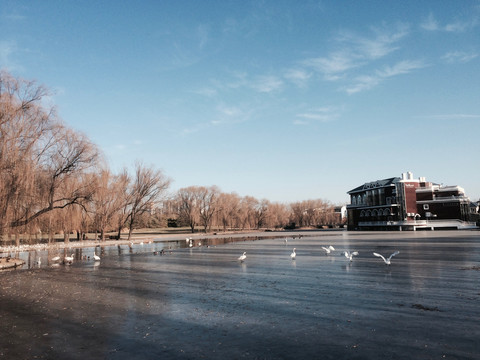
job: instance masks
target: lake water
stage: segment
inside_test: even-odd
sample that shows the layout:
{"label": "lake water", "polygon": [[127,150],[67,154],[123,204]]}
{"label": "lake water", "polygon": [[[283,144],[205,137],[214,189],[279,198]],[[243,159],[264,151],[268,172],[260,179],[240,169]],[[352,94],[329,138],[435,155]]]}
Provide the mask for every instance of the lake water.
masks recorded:
{"label": "lake water", "polygon": [[[93,255],[93,248],[74,250],[77,260],[70,266],[52,266],[48,264],[48,254],[42,254],[42,267],[0,273],[0,331],[5,334],[0,341],[0,358],[137,359],[227,359],[297,359],[301,358],[350,359],[479,359],[480,313],[480,233],[476,231],[412,232],[383,232],[373,233],[340,231],[319,233],[294,239],[290,236],[261,240],[236,239],[189,248],[184,240],[176,242],[156,242],[141,245],[97,248],[103,259],[98,263],[87,259]],[[371,253],[378,252],[387,255],[400,250],[389,267]],[[359,251],[351,263],[339,253],[344,250]],[[332,244],[337,250],[326,256],[321,247]],[[236,259],[245,251],[248,258],[242,263]],[[289,256],[295,246],[297,255],[293,262]],[[167,255],[153,255],[164,248]]]}

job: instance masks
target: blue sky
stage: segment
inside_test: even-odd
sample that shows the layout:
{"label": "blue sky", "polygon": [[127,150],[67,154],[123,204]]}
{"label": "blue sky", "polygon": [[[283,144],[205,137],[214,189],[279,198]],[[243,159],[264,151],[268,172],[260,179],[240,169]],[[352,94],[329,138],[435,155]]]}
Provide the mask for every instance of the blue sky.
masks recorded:
{"label": "blue sky", "polygon": [[35,80],[52,90],[51,102],[55,104],[62,119],[70,126],[86,134],[100,147],[112,171],[132,166],[136,160],[160,169],[173,180],[171,191],[193,185],[217,185],[221,190],[278,202],[290,202],[321,198],[338,204],[349,201],[346,192],[365,182],[396,176],[408,170],[433,182],[462,186],[473,201],[480,199],[480,1],[96,1],[16,1],[2,0],[0,4],[0,67],[19,77]]}

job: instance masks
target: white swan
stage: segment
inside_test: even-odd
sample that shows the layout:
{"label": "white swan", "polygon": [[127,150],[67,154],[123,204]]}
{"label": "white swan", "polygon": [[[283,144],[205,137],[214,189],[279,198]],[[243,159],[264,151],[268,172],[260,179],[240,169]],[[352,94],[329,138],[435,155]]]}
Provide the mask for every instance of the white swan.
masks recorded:
{"label": "white swan", "polygon": [[95,251],[94,250],[93,256],[95,261],[100,261],[101,260],[100,256],[96,255]]}
{"label": "white swan", "polygon": [[246,259],[246,252],[245,252],[237,259],[242,262]]}
{"label": "white swan", "polygon": [[396,251],[390,255],[387,259],[382,255],[378,253],[374,252],[373,255],[377,257],[381,257],[387,266],[391,264],[391,258],[396,255],[399,254],[399,251]]}
{"label": "white swan", "polygon": [[342,253],[347,259],[351,262],[353,258],[353,256],[356,256],[360,254],[356,251],[349,253],[351,252],[346,251]]}
{"label": "white swan", "polygon": [[327,253],[325,254],[330,254],[332,250],[333,252],[335,249],[334,247],[330,245],[331,246],[325,247],[322,246],[322,249],[325,249],[323,250]]}
{"label": "white swan", "polygon": [[295,247],[290,255],[291,259],[294,260],[296,259],[296,249]]}
{"label": "white swan", "polygon": [[71,264],[73,262],[74,258],[74,254],[71,254],[70,258],[69,256],[65,256],[64,261],[64,263],[68,263]]}

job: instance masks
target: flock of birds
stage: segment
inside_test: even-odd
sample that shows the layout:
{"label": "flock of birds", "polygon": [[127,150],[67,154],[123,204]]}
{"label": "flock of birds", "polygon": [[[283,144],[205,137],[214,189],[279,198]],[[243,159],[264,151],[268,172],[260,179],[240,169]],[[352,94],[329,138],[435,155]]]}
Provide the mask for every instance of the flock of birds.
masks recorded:
{"label": "flock of birds", "polygon": [[[54,264],[58,264],[71,265],[75,259],[75,255],[71,254],[70,256],[67,255],[62,258],[62,257],[58,255],[52,258],[51,260]],[[373,255],[382,259],[386,265],[391,265],[391,261],[393,257],[399,254],[399,251],[395,251],[387,257],[383,256],[383,255],[373,251]],[[349,262],[353,261],[354,257],[359,255],[359,251],[344,251],[339,254],[344,256]],[[323,246],[321,247],[325,253],[326,256],[337,250],[331,245],[327,246]],[[96,263],[100,262],[101,258],[94,249],[93,255],[93,259]],[[238,261],[243,263],[247,257],[246,252],[242,252],[244,253],[238,257]],[[290,255],[291,260],[295,260],[297,255],[296,248],[293,248],[292,252]],[[190,247],[194,247],[193,238],[186,238],[187,245]],[[164,255],[166,251],[162,249],[161,251],[154,251],[154,255]],[[41,264],[41,259],[39,258],[36,261],[36,263],[39,267]],[[285,245],[288,245],[288,240],[289,239],[285,238]],[[133,244],[134,243],[130,244],[130,249]],[[198,243],[198,246],[201,246],[201,243]]]}
{"label": "flock of birds", "polygon": [[[373,255],[382,259],[386,265],[391,265],[391,259],[400,253],[399,251],[395,251],[387,258],[377,252],[373,252]],[[359,255],[359,251],[344,251],[340,253],[347,259],[352,262],[354,257]],[[336,249],[331,245],[327,246],[322,246],[322,248],[325,252],[326,256],[330,254]],[[239,257],[238,256],[238,261],[243,262],[246,260],[246,252],[242,252],[244,253]],[[296,248],[295,247],[290,255],[291,260],[296,260]],[[285,237],[285,244],[288,244],[288,239]]]}
{"label": "flock of birds", "polygon": [[[55,264],[59,264],[61,263],[65,265],[71,265],[75,259],[75,254],[72,253],[69,257],[69,255],[64,256],[62,260],[62,257],[58,255],[51,258],[51,261]],[[94,248],[93,259],[96,263],[100,262],[101,258],[98,254],[97,256],[95,249]],[[41,264],[41,260],[40,258],[35,262],[40,266]]]}

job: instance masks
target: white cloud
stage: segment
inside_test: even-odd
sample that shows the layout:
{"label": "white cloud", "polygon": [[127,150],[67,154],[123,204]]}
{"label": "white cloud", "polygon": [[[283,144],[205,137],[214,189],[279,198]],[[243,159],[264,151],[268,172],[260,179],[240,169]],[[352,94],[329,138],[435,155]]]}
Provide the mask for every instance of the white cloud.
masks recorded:
{"label": "white cloud", "polygon": [[300,125],[302,126],[307,125],[310,123],[308,122],[303,120],[295,119],[293,122],[294,125]]}
{"label": "white cloud", "polygon": [[466,63],[472,60],[477,57],[478,57],[478,53],[468,53],[460,51],[452,51],[454,52],[449,52],[445,54],[442,58],[444,60],[448,63]]}
{"label": "white cloud", "polygon": [[312,75],[311,72],[305,71],[307,70],[302,69],[294,68],[296,69],[291,69],[287,70],[284,74],[284,78],[285,78],[300,87],[305,87]]}
{"label": "white cloud", "polygon": [[386,66],[381,70],[377,70],[374,75],[367,75],[359,76],[355,79],[354,84],[346,87],[345,90],[348,94],[352,94],[357,93],[361,91],[368,90],[376,86],[385,80],[392,77],[412,72],[414,70],[422,68],[427,66],[423,61],[417,61],[405,60],[397,63],[393,66]]}
{"label": "white cloud", "polygon": [[303,65],[310,67],[324,75],[326,79],[331,81],[338,80],[341,76],[339,75],[353,68],[357,67],[361,65],[360,59],[347,51],[339,51],[331,54],[327,57],[310,58],[303,61]]}
{"label": "white cloud", "polygon": [[364,76],[359,76],[355,78],[354,84],[350,85],[351,86],[346,87],[345,91],[349,94],[352,94],[360,92],[366,90],[368,90],[376,86],[381,82],[381,78],[378,76],[372,76],[362,75]]}
{"label": "white cloud", "polygon": [[443,25],[437,21],[431,12],[428,17],[422,22],[420,26],[425,30],[430,31],[438,31],[453,32],[458,33],[467,31],[472,29],[478,25],[478,19],[476,16],[470,19],[459,20]]}
{"label": "white cloud", "polygon": [[207,26],[205,25],[199,25],[196,30],[196,35],[198,39],[199,43],[199,48],[201,49],[205,48],[204,47],[207,43],[209,39],[209,30]]}
{"label": "white cloud", "polygon": [[198,89],[194,91],[192,91],[196,94],[208,97],[213,97],[217,94],[217,90],[215,88],[209,87],[203,87],[205,88]]}
{"label": "white cloud", "polygon": [[16,70],[20,67],[14,63],[11,59],[12,55],[17,51],[16,43],[12,41],[0,41],[0,69],[2,68],[7,69],[11,71]]}
{"label": "white cloud", "polygon": [[424,62],[420,61],[405,60],[397,63],[393,66],[387,66],[382,70],[377,72],[378,76],[383,79],[388,78],[402,74],[407,74],[414,70],[422,68],[426,66]]}
{"label": "white cloud", "polygon": [[303,125],[307,124],[311,121],[317,122],[321,122],[323,123],[333,121],[340,117],[341,111],[338,107],[322,107],[318,108],[311,109],[305,112],[297,114],[294,124],[299,125],[299,124]]}
{"label": "white cloud", "polygon": [[372,38],[359,36],[349,32],[342,33],[338,40],[344,43],[349,44],[352,52],[355,53],[358,58],[363,59],[375,60],[384,57],[389,54],[398,49],[397,43],[409,33],[409,27],[404,24],[399,24],[391,31],[384,28],[373,28],[374,35]]}
{"label": "white cloud", "polygon": [[456,32],[456,33],[460,32],[464,32],[476,26],[476,21],[474,20],[472,21],[456,21],[456,22],[445,25],[445,31],[450,32]]}
{"label": "white cloud", "polygon": [[372,61],[382,58],[395,51],[399,48],[398,42],[406,36],[409,32],[408,26],[403,24],[399,24],[391,31],[384,29],[373,29],[374,35],[370,37],[365,37],[344,31],[336,38],[337,44],[341,49],[331,52],[328,56],[324,57],[309,58],[303,61],[302,65],[309,67],[323,74],[326,79],[332,81],[343,79],[348,71],[366,65]]}
{"label": "white cloud", "polygon": [[258,76],[250,85],[253,89],[259,92],[265,93],[269,93],[280,89],[283,85],[283,81],[279,78],[275,76],[268,75],[266,76]]}
{"label": "white cloud", "polygon": [[434,17],[432,13],[429,14],[429,15],[420,26],[425,30],[430,31],[435,31],[439,30],[439,25],[437,21]]}

